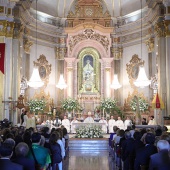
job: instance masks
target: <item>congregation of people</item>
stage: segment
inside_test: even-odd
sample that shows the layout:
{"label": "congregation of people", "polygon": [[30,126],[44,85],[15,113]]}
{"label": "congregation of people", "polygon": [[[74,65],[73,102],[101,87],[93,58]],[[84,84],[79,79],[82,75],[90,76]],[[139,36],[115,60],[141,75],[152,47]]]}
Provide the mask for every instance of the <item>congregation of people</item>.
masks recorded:
{"label": "congregation of people", "polygon": [[110,135],[109,141],[110,151],[110,155],[115,163],[116,163],[117,168],[121,170],[169,170],[170,168],[170,135],[166,126],[160,127],[162,126],[157,126],[156,130],[155,128],[139,129],[134,126],[136,125],[132,125],[132,127],[128,125],[127,129],[121,129],[116,126],[113,127],[113,131]]}
{"label": "congregation of people", "polygon": [[[21,116],[21,126],[7,127],[8,123],[4,120],[4,127],[1,127],[0,148],[0,170],[5,170],[62,170],[64,160],[68,154],[69,133],[76,133],[76,124],[73,124],[79,122],[75,116],[71,122],[65,115],[62,120],[59,119],[55,120],[49,119],[41,123],[41,128],[37,129],[35,116],[26,111]],[[153,169],[162,170],[170,170],[170,159],[169,155],[170,145],[170,135],[165,127],[164,130],[160,127],[155,130],[151,129],[136,129],[132,121],[128,116],[124,122],[119,116],[116,121],[112,115],[108,121],[102,117],[99,121],[102,125],[103,133],[110,133],[109,144],[110,150],[109,154],[114,160],[118,168],[124,170],[140,170],[143,165],[146,169],[155,170]],[[94,119],[89,111],[87,118],[83,121],[86,123],[94,123]],[[151,116],[148,125],[155,125],[156,123],[153,116]],[[144,117],[141,124],[147,125],[147,123]]]}

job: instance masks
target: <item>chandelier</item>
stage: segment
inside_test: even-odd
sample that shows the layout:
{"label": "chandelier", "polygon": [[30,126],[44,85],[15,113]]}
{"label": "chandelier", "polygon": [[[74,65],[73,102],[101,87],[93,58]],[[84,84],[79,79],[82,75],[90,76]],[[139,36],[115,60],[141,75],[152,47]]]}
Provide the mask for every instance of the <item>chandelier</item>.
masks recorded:
{"label": "chandelier", "polygon": [[[36,89],[43,86],[44,84],[44,83],[41,79],[40,77],[38,68],[34,66],[33,72],[29,81],[28,80],[28,84],[31,88],[32,87]],[[36,41],[35,54],[37,58],[37,0],[36,1]]]}
{"label": "chandelier", "polygon": [[112,84],[111,83],[110,87],[116,90],[120,88],[121,88],[122,85],[119,83],[117,74],[115,74],[114,77]]}
{"label": "chandelier", "polygon": [[58,84],[57,83],[56,87],[62,90],[66,88],[67,88],[67,84],[65,82],[63,74],[60,74],[60,76]]}
{"label": "chandelier", "polygon": [[[144,66],[140,66],[142,67],[139,67],[139,71],[138,78],[134,81],[134,85],[138,87],[143,88],[150,85],[151,81],[147,78]],[[141,3],[141,59],[142,57],[142,0],[140,1]]]}

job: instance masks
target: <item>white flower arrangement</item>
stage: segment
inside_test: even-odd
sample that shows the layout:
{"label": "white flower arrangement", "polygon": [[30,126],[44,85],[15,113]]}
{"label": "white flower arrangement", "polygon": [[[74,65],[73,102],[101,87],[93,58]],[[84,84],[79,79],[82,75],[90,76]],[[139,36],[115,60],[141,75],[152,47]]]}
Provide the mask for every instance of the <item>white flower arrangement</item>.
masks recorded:
{"label": "white flower arrangement", "polygon": [[79,138],[103,138],[102,133],[102,127],[100,126],[94,126],[90,125],[88,126],[82,126],[76,129],[76,136],[74,137]]}
{"label": "white flower arrangement", "polygon": [[39,113],[37,112],[43,112],[43,111],[46,106],[46,102],[44,100],[40,100],[34,99],[36,100],[31,100],[28,102],[27,103],[31,112]]}
{"label": "white flower arrangement", "polygon": [[117,101],[113,99],[109,98],[105,98],[107,99],[103,99],[101,102],[101,109],[106,109],[107,110],[114,109],[116,107]]}
{"label": "white flower arrangement", "polygon": [[80,110],[81,108],[77,100],[75,99],[70,98],[66,99],[63,101],[62,102],[61,108],[64,110],[71,111],[76,110]]}
{"label": "white flower arrangement", "polygon": [[[148,102],[144,99],[140,97],[138,98],[139,106],[139,111],[143,112],[147,110],[149,106]],[[137,103],[136,98],[133,98],[130,103],[130,108],[134,111],[136,111],[137,107]]]}

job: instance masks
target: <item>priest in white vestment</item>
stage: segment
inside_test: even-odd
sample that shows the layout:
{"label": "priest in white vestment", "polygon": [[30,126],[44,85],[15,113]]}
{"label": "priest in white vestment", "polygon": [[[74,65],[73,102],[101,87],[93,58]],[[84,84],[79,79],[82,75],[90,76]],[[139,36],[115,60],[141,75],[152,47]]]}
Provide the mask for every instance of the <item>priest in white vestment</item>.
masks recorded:
{"label": "priest in white vestment", "polygon": [[29,112],[28,117],[26,121],[26,129],[29,129],[31,127],[35,129],[36,127],[36,120],[34,115],[30,113]]}
{"label": "priest in white vestment", "polygon": [[62,121],[62,125],[66,128],[68,133],[70,133],[70,123],[69,118],[68,120],[66,116],[64,116],[64,119]]}
{"label": "priest in white vestment", "polygon": [[104,118],[103,116],[99,122],[100,123],[104,123],[104,125],[102,125],[102,131],[105,133],[107,133],[107,126],[108,126],[107,122]]}
{"label": "priest in white vestment", "polygon": [[76,117],[74,117],[74,118],[71,122],[71,133],[76,133],[76,125],[73,125],[73,123],[78,123],[78,121]]}
{"label": "priest in white vestment", "polygon": [[132,126],[132,122],[128,116],[124,122],[124,130],[126,130],[128,126]]}
{"label": "priest in white vestment", "polygon": [[149,119],[148,125],[157,125],[156,120],[155,122],[154,116],[150,116],[150,121]]}
{"label": "priest in white vestment", "polygon": [[112,115],[111,118],[108,123],[108,125],[109,133],[113,133],[113,126],[115,126],[116,122],[113,117]]}
{"label": "priest in white vestment", "polygon": [[118,117],[118,120],[116,121],[116,125],[119,129],[123,129],[124,131],[124,124],[122,120],[121,121],[121,117]]}
{"label": "priest in white vestment", "polygon": [[84,121],[84,123],[94,123],[94,120],[91,116],[91,112],[89,110],[88,115],[88,116]]}

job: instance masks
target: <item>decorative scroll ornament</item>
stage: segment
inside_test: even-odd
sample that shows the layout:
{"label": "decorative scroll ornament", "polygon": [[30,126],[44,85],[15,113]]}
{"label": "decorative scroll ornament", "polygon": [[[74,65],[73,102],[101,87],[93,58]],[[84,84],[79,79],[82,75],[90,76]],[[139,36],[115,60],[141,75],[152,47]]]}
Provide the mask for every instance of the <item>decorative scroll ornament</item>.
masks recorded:
{"label": "decorative scroll ornament", "polygon": [[30,54],[30,48],[33,44],[33,42],[27,39],[24,39],[24,49],[25,53]]}
{"label": "decorative scroll ornament", "polygon": [[148,47],[148,52],[150,53],[154,51],[154,39],[152,38],[150,38],[145,42],[147,47]]}
{"label": "decorative scroll ornament", "polygon": [[135,80],[137,79],[139,71],[139,67],[144,65],[144,61],[142,61],[139,57],[138,59],[138,55],[134,54],[132,57],[132,59],[131,59],[129,64],[126,64],[126,69],[128,74],[129,80],[130,83],[133,88],[135,88],[134,83]]}
{"label": "decorative scroll ornament", "polygon": [[41,56],[40,54],[39,60],[38,58],[36,63],[34,60],[34,65],[38,67],[39,74],[41,79],[44,83],[44,87],[46,87],[49,81],[49,76],[51,72],[51,63],[50,65],[46,59],[46,57],[42,54]]}
{"label": "decorative scroll ornament", "polygon": [[71,36],[69,42],[70,51],[72,52],[73,49],[76,45],[77,44],[81,41],[86,40],[88,39],[97,41],[98,42],[103,46],[106,51],[108,51],[109,41],[107,37],[103,35],[98,34],[100,33],[95,33],[94,30],[90,29],[85,29],[87,30],[84,30],[83,34],[79,34],[74,36]]}

